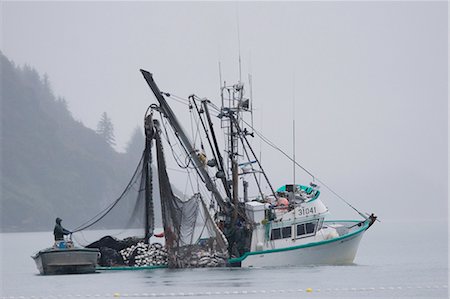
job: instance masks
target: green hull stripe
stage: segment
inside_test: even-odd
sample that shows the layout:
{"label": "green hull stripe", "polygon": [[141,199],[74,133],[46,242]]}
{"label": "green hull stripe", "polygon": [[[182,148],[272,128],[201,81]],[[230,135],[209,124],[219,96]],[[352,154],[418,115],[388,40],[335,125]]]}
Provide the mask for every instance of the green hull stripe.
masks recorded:
{"label": "green hull stripe", "polygon": [[[369,224],[367,220],[362,227],[355,231],[349,234],[344,235],[333,239],[327,240],[284,248],[267,250],[263,251],[247,252],[242,256],[238,258],[233,258],[228,260],[228,263],[236,263],[241,262],[248,256],[253,255],[264,254],[294,250],[304,248],[312,247],[334,242],[348,238],[349,238],[362,232],[368,228]],[[167,268],[167,265],[161,265],[157,266],[145,266],[135,267],[131,266],[109,267],[105,267],[97,266],[95,270],[104,270],[123,271],[121,270],[130,271],[143,270],[160,269]],[[356,220],[331,220],[323,222],[328,223],[351,222],[356,224],[362,221]]]}
{"label": "green hull stripe", "polygon": [[[279,252],[294,250],[298,249],[311,247],[318,246],[338,241],[349,238],[358,234],[366,230],[369,226],[369,222],[365,221],[363,226],[357,230],[351,233],[335,238],[327,240],[311,243],[295,246],[276,249],[272,249],[263,251],[247,252],[242,256],[238,258],[233,258],[228,260],[229,264],[241,262],[246,258],[251,255],[255,255],[272,253]],[[341,220],[336,221],[323,221],[327,223],[345,222],[349,222],[358,223],[362,221],[352,220],[347,221]]]}
{"label": "green hull stripe", "polygon": [[135,266],[129,266],[111,267],[106,267],[98,266],[97,265],[96,270],[145,270],[154,269],[167,268],[167,265],[161,265],[157,266],[139,266],[141,267]]}

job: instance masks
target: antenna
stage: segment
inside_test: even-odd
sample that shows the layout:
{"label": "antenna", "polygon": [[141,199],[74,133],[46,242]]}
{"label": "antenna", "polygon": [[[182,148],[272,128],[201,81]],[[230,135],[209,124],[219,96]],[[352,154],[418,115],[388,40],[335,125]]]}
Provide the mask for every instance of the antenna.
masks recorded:
{"label": "antenna", "polygon": [[295,93],[295,72],[293,72],[293,83],[292,81],[293,87],[292,85],[293,91],[292,103],[293,107],[292,111],[293,121],[293,178],[294,192],[296,189],[296,167],[295,163],[296,157],[295,159],[296,153],[295,148],[296,150],[295,137]]}
{"label": "antenna", "polygon": [[239,64],[239,82],[243,81],[242,80],[241,71],[241,52],[240,35],[239,17],[238,3],[237,2],[236,9],[236,16],[237,28],[238,42],[238,46]]}
{"label": "antenna", "polygon": [[218,47],[218,63],[219,79],[219,85],[221,93],[222,93],[222,87],[225,87],[221,84],[223,83],[222,80],[222,76],[221,59],[221,46],[219,42]]}
{"label": "antenna", "polygon": [[252,75],[250,74],[248,74],[248,78],[250,91],[250,105],[251,121],[252,129],[254,126],[253,109],[253,100],[252,83]]}
{"label": "antenna", "polygon": [[250,92],[250,104],[251,118],[251,122],[252,128],[254,127],[253,110],[253,95],[252,78],[252,64],[251,57],[251,53],[250,51],[249,60],[249,69],[250,71],[248,76]]}
{"label": "antenna", "polygon": [[218,64],[219,76],[219,80],[220,90],[222,90],[222,76],[221,63],[219,59]]}

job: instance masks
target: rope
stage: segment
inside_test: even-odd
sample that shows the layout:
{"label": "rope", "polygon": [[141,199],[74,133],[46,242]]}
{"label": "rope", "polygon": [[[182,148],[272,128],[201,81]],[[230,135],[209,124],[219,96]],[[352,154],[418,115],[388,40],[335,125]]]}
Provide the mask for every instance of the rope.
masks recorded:
{"label": "rope", "polygon": [[[162,126],[164,130],[165,135],[163,135],[164,138],[167,142],[170,148],[175,161],[180,168],[185,169],[189,167],[189,165],[191,162],[190,160],[185,163],[187,164],[183,165],[181,164],[181,160],[180,158],[181,154],[178,156],[177,157],[174,148],[175,146],[179,146],[179,143],[173,144],[171,142],[167,131],[166,124],[164,117],[161,114],[161,120]],[[168,127],[171,128],[171,126]]]}
{"label": "rope", "polygon": [[[176,160],[176,161],[179,167],[185,169],[189,167],[189,163],[193,165],[191,169],[194,169],[197,173],[202,182],[205,183],[205,182],[198,169],[192,159],[191,154],[195,154],[193,153],[189,153],[188,151],[180,140],[179,136],[174,132],[172,127],[169,125],[170,128],[172,128],[173,133],[178,140],[180,142],[176,144],[180,146],[181,146],[186,155],[186,160],[190,159],[189,160],[186,164],[187,165],[182,165]],[[163,127],[165,131],[167,138],[167,140],[171,149],[173,156],[174,154],[174,150],[172,145],[169,141],[169,140],[165,123],[163,121]],[[162,113],[160,113],[161,119],[164,120]],[[175,160],[176,159],[175,157],[174,155]]]}
{"label": "rope", "polygon": [[132,186],[136,183],[135,179],[136,179],[138,171],[143,160],[144,154],[143,154],[139,163],[131,179],[128,183],[126,187],[120,196],[108,206],[93,217],[74,229],[73,232],[78,232],[86,229],[92,226],[97,223],[107,215],[117,204],[125,195]]}
{"label": "rope", "polygon": [[[280,148],[272,142],[261,133],[254,128],[253,126],[243,119],[240,120],[251,128],[261,139],[264,142],[281,153],[292,162],[306,173],[312,177],[313,181],[317,181],[339,199],[342,201],[355,211],[361,216],[365,219],[368,217],[357,209],[323,181],[317,177],[311,172],[301,165]],[[174,99],[186,105],[189,105],[189,100],[174,95],[166,94]],[[208,104],[210,107],[220,113],[220,109],[214,104],[208,100]],[[201,99],[197,96],[193,95],[192,97],[194,100],[201,101]],[[197,131],[198,129],[198,122],[197,124]]]}
{"label": "rope", "polygon": [[245,124],[251,128],[261,139],[263,141],[267,144],[281,153],[292,162],[299,167],[309,175],[312,177],[313,181],[316,180],[321,184],[328,190],[338,198],[341,200],[365,219],[367,219],[367,216],[358,210],[341,196],[339,194],[326,184],[320,179],[318,178],[304,167],[301,165],[287,154],[284,151],[274,144],[261,133],[254,128],[249,123],[244,120],[242,120]]}

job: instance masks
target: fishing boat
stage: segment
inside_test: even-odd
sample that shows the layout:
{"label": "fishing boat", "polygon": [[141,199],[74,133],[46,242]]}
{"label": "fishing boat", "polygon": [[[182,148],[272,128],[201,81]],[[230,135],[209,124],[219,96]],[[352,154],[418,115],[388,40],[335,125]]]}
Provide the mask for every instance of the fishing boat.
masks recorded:
{"label": "fishing boat", "polygon": [[96,271],[97,261],[100,255],[99,250],[95,248],[84,248],[74,247],[72,240],[55,243],[55,246],[41,250],[34,255],[32,257],[35,262],[40,274],[45,275],[68,274],[80,274],[93,273]]}
{"label": "fishing boat", "polygon": [[255,202],[248,203],[246,207],[249,215],[254,221],[250,251],[245,252],[242,256],[229,259],[230,266],[251,267],[278,266],[317,265],[340,265],[353,263],[361,239],[364,232],[373,222],[373,218],[366,221],[326,221],[325,217],[327,212],[322,202],[318,199],[314,202],[304,202],[288,212],[282,211],[276,211],[277,216],[263,226],[258,223],[264,223],[264,213],[267,209],[259,203]]}
{"label": "fishing boat", "polygon": [[[156,146],[156,164],[162,210],[164,231],[169,267],[197,267],[201,266],[260,267],[310,265],[336,265],[353,263],[363,234],[376,222],[376,215],[360,212],[333,190],[299,164],[295,159],[289,158],[293,163],[311,175],[312,181],[308,186],[290,182],[274,190],[268,175],[248,139],[257,136],[266,139],[245,117],[244,113],[252,113],[252,99],[244,97],[244,84],[239,80],[238,84],[221,86],[221,107],[217,106],[210,100],[192,95],[185,100],[190,112],[196,115],[196,128],[203,131],[190,138],[166,99],[172,98],[178,101],[183,99],[161,91],[148,71],[140,70],[158,103],[151,105],[147,111],[145,121],[146,147],[144,154],[144,163],[147,173],[145,186],[151,187],[152,173],[152,147]],[[172,189],[165,159],[162,139],[167,140],[166,145],[179,166],[197,177],[203,187],[198,187],[193,196],[182,199]],[[327,219],[330,213],[320,197],[320,185],[324,186],[358,213],[362,219],[341,221]],[[224,148],[220,147],[210,111],[214,110],[224,134]],[[151,190],[147,197],[146,211],[153,209]],[[270,189],[270,194],[263,194],[263,184]],[[207,141],[199,142],[199,136],[203,136]],[[180,154],[174,154],[178,145]],[[198,227],[203,228],[200,232],[195,232]],[[256,195],[249,194],[252,189]],[[152,233],[147,230],[146,237]],[[186,162],[182,163],[181,154]],[[251,187],[250,180],[255,183]]]}

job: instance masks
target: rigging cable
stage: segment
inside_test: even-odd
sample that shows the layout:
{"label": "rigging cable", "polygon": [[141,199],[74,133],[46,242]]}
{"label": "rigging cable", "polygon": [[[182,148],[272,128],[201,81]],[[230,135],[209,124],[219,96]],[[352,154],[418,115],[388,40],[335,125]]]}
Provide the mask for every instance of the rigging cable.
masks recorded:
{"label": "rigging cable", "polygon": [[316,180],[321,184],[328,190],[333,194],[340,199],[359,214],[361,216],[366,219],[369,217],[358,210],[341,196],[335,191],[321,180],[293,159],[281,149],[273,143],[263,135],[252,127],[251,127],[252,126],[245,121],[244,121],[248,126],[252,128],[253,131],[267,144],[273,148],[277,150],[303,170],[312,177],[313,181]]}
{"label": "rigging cable", "polygon": [[[238,135],[241,140],[243,150],[248,160],[251,161],[250,156],[247,150],[243,141],[243,139],[246,137],[242,135],[246,133],[244,133],[244,132],[239,132],[239,135]],[[253,174],[254,179],[256,183],[262,200],[264,197],[261,188],[260,183],[256,177],[255,169],[251,166]],[[259,171],[260,173],[262,172],[260,171]],[[250,145],[249,146],[250,148]]]}
{"label": "rigging cable", "polygon": [[[183,142],[181,142],[179,135],[174,132],[174,134],[178,140],[179,142],[179,143],[185,152],[187,156],[185,157],[189,158],[189,163],[185,166],[184,167],[179,164],[180,167],[186,169],[189,165],[191,163],[194,165],[194,164],[190,155],[190,154],[184,145]],[[202,182],[205,183],[204,178],[202,177],[200,172],[197,167],[193,166],[195,167],[192,168],[195,169]],[[162,113],[160,113],[161,115],[161,119],[164,120]],[[170,145],[172,150],[173,149],[170,143],[169,142],[169,147]],[[163,121],[163,127],[166,129]],[[169,127],[171,127],[170,125]],[[193,152],[192,154],[194,154]],[[167,134],[167,131],[166,132]]]}
{"label": "rigging cable", "polygon": [[[361,216],[367,220],[367,216],[358,210],[324,182],[309,171],[292,158],[285,152],[273,143],[261,133],[254,128],[251,124],[242,119],[243,122],[248,126],[260,137],[262,141],[269,145],[271,147],[277,150],[296,165],[301,168],[304,172],[311,176],[312,179],[317,181],[338,198],[341,200],[355,211]],[[166,94],[164,95],[169,96],[175,100],[186,105],[187,105],[188,100],[178,96],[171,94]],[[220,113],[220,108],[210,101],[208,103],[212,109]],[[199,99],[194,99],[200,101],[202,100],[197,97]]]}
{"label": "rigging cable", "polygon": [[163,136],[167,142],[170,148],[175,161],[180,168],[184,169],[188,168],[191,161],[187,161],[186,165],[182,165],[181,162],[180,156],[176,156],[176,154],[174,148],[175,146],[179,146],[179,143],[173,144],[171,143],[168,132],[166,126],[166,121],[162,115],[161,116],[161,120],[162,126],[164,129],[165,136],[164,134]]}
{"label": "rigging cable", "polygon": [[79,226],[72,231],[74,232],[78,232],[86,229],[92,226],[98,222],[106,216],[117,204],[125,195],[128,191],[136,182],[137,174],[144,157],[144,152],[139,163],[126,187],[120,196],[107,207],[103,210],[98,213],[93,217]]}
{"label": "rigging cable", "polygon": [[[239,126],[235,117],[234,117],[231,113],[229,117],[231,122],[231,123],[235,125],[237,129],[239,134],[243,136],[242,137],[245,141],[253,156],[258,164],[258,165],[264,176],[266,181],[270,188],[272,193],[277,200],[278,198],[278,197],[276,193],[273,188],[273,187],[268,178],[261,164],[253,150],[248,140],[244,134],[243,134],[242,130]],[[244,120],[243,121],[246,123]]]}

